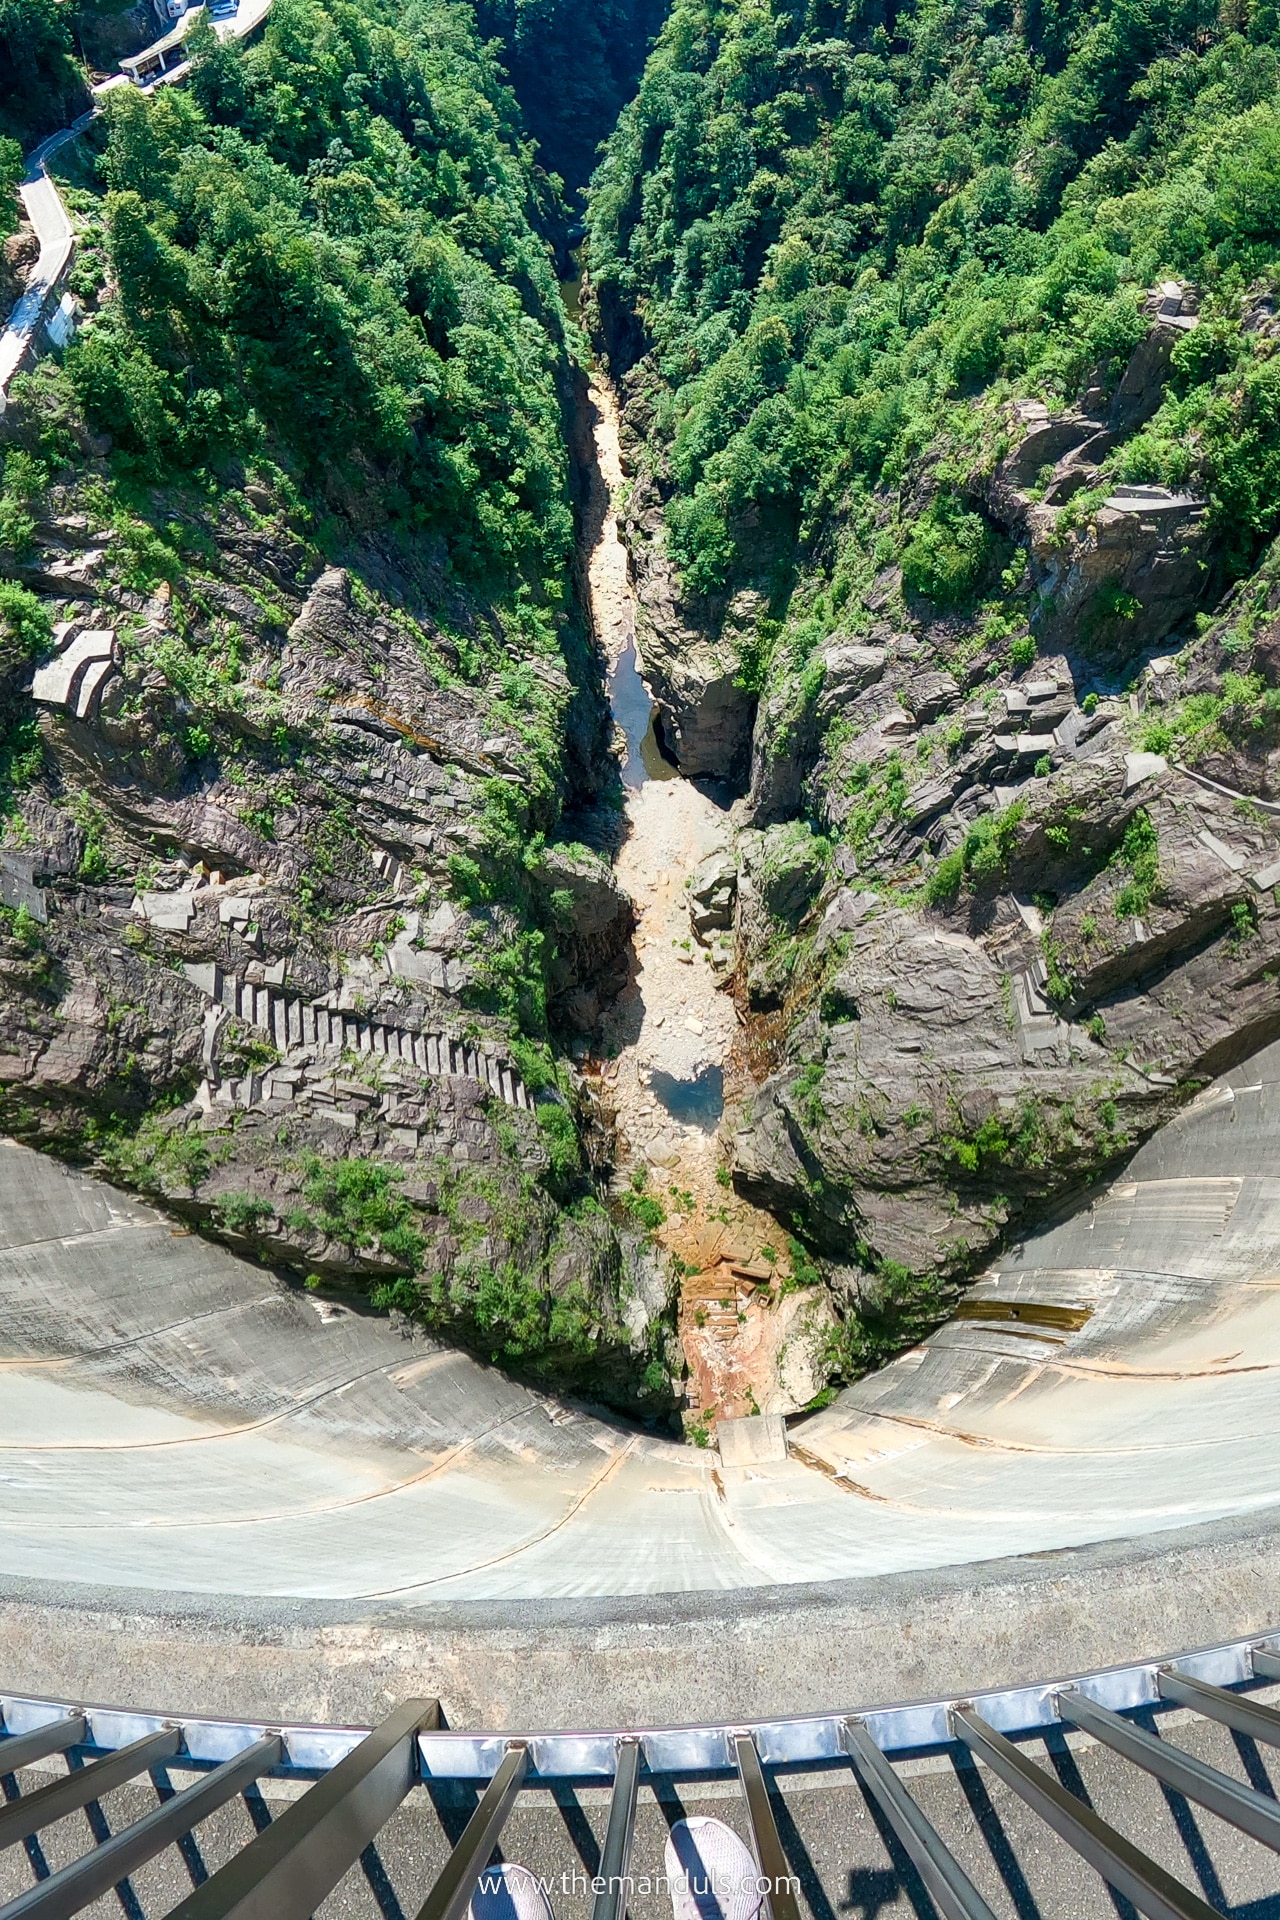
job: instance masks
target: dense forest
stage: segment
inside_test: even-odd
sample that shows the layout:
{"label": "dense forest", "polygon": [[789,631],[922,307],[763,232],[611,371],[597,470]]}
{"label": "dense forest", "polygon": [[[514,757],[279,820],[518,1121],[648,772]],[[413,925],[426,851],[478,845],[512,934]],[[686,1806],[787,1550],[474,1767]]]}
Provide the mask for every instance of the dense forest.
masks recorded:
{"label": "dense forest", "polygon": [[303,0],[286,0],[261,43],[244,54],[204,38],[190,88],[168,91],[149,104],[130,92],[112,107],[105,160],[105,251],[119,294],[68,360],[71,381],[89,416],[141,478],[208,471],[222,458],[284,453],[301,485],[323,490],[350,521],[406,523],[438,530],[462,570],[496,572],[559,601],[570,536],[555,376],[563,341],[558,301],[527,178],[503,137],[501,93],[461,24],[444,15],[401,9],[394,26],[341,3],[322,11]]}
{"label": "dense forest", "polygon": [[1269,5],[1137,0],[1010,4],[675,0],[634,102],[625,109],[591,186],[589,256],[596,324],[623,401],[627,533],[640,592],[641,646],[679,764],[746,795],[735,865],[705,884],[735,885],[739,992],[781,1042],[734,1138],[735,1182],[790,1219],[822,1257],[848,1310],[840,1340],[851,1365],[910,1336],[1003,1232],[1101,1177],[1183,1096],[1279,1029],[1273,827],[1265,810],[1280,789],[1274,538],[1280,522],[1280,366],[1275,357],[1280,248],[1280,23]]}
{"label": "dense forest", "polygon": [[[568,1065],[627,972],[632,909],[610,871],[620,791],[574,549],[587,342],[557,286],[585,192],[585,322],[619,395],[626,484],[618,503],[638,594],[639,637],[668,755],[734,807],[729,851],[690,880],[692,947],[714,929],[749,1054],[722,1138],[722,1182],[779,1219],[794,1282],[829,1298],[824,1377],[844,1378],[919,1334],[1000,1239],[1097,1182],[1196,1088],[1280,1031],[1280,851],[1270,810],[1280,793],[1280,18],[1266,0],[552,0],[279,0],[250,45],[193,28],[189,84],[145,98],[125,88],[57,165],[80,228],[77,338],[16,385],[2,443],[3,781],[9,855],[33,846],[59,915],[11,930],[8,1058],[37,1061],[4,1087],[6,1126],[159,1193],[203,1226],[321,1280],[345,1273],[505,1363],[599,1384],[628,1407],[671,1405],[671,1285],[635,1223],[662,1210],[643,1186],[607,1207],[607,1128]],[[508,1112],[377,1083],[378,1110],[342,1109],[357,1139],[339,1156],[267,1115],[272,1049],[233,1025],[223,1080],[253,1111],[217,1137],[193,1093],[200,1003],[168,1003],[175,968],[215,964],[501,1053]],[[78,45],[90,17],[46,0],[0,0],[0,192],[10,206],[19,151],[84,104]],[[100,710],[35,719],[31,666],[90,619],[115,648]],[[69,1006],[96,1036],[76,1089],[20,1036],[56,1031]],[[166,943],[135,903],[195,886],[192,931]]]}
{"label": "dense forest", "polygon": [[[0,136],[19,140],[24,147],[56,130],[88,106],[88,92],[76,48],[74,29],[80,25],[82,9],[50,0],[4,0],[0,7]],[[84,0],[83,12],[91,12],[95,0]]]}
{"label": "dense forest", "polygon": [[929,513],[908,531],[905,579],[938,606],[960,605],[994,583],[992,544],[959,485],[992,414],[1016,390],[1061,407],[1118,372],[1143,335],[1143,296],[1162,275],[1194,277],[1205,320],[1178,352],[1166,406],[1105,470],[1115,480],[1203,486],[1224,539],[1227,572],[1250,566],[1279,516],[1276,368],[1246,309],[1246,292],[1275,265],[1280,219],[1277,21],[1269,7],[1207,8],[1198,0],[1031,7],[676,4],[634,104],[624,113],[592,192],[591,262],[601,302],[639,318],[660,388],[672,548],[690,590],[709,594],[761,571],[762,533],[776,557],[775,612],[811,561],[823,579],[804,600],[816,633],[902,544],[900,529],[876,524],[876,490],[930,491]]}

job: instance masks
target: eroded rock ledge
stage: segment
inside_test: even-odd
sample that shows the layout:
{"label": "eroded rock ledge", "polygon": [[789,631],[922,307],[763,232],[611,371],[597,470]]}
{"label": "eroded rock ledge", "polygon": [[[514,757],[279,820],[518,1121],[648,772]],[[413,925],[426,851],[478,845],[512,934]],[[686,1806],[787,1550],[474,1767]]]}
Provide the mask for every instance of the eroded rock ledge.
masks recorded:
{"label": "eroded rock ledge", "polygon": [[599,686],[567,656],[534,651],[520,664],[535,692],[523,715],[462,656],[482,609],[440,604],[438,583],[375,546],[346,565],[319,565],[265,493],[253,521],[228,510],[204,529],[204,559],[179,592],[130,588],[111,530],[98,534],[73,507],[41,529],[39,558],[20,570],[56,625],[46,664],[36,669],[17,647],[4,664],[11,712],[35,698],[45,770],[18,798],[0,858],[7,915],[0,933],[0,1117],[12,1135],[101,1168],[206,1231],[317,1286],[357,1285],[506,1364],[655,1413],[671,1405],[674,1346],[664,1276],[596,1202],[579,1147],[571,1082],[520,1028],[538,1029],[533,995],[546,991],[552,1026],[588,1027],[625,966],[633,912],[604,860],[585,846],[549,843],[528,863],[522,849],[555,828],[562,800],[591,801],[611,766]]}
{"label": "eroded rock ledge", "polygon": [[[1022,568],[1001,618],[938,614],[889,567],[805,658],[774,659],[758,704],[743,690],[760,601],[739,581],[716,604],[681,596],[661,528],[666,450],[653,429],[653,373],[642,360],[628,375],[627,452],[635,473],[629,531],[658,690],[690,764],[738,783],[734,846],[690,882],[691,925],[761,1034],[762,1081],[726,1126],[735,1186],[791,1224],[812,1250],[844,1321],[851,1365],[868,1352],[866,1326],[895,1318],[902,1339],[928,1320],[1011,1230],[1086,1192],[1199,1087],[1280,1033],[1280,806],[1280,742],[1276,564],[1271,558],[1197,627],[1194,617],[1216,593],[1214,532],[1199,497],[1109,480],[1107,461],[1160,407],[1174,347],[1197,325],[1195,290],[1170,283],[1148,297],[1145,336],[1108,385],[1099,378],[1072,408],[1012,401],[990,415],[968,492]],[[724,719],[727,685],[736,688],[731,754]],[[912,510],[928,508],[927,477]]]}

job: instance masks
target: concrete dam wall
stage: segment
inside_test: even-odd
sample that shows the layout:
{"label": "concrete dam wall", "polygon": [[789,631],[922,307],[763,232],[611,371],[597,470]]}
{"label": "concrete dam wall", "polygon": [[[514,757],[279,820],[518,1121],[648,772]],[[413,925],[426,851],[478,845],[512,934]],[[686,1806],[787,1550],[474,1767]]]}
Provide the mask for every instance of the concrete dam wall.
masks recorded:
{"label": "concrete dam wall", "polygon": [[[692,1717],[705,1695],[754,1713],[939,1690],[938,1658],[957,1686],[1106,1661],[1112,1644],[1173,1646],[1267,1626],[1280,1492],[1280,1164],[1280,1047],[1268,1048],[1205,1092],[1088,1205],[1009,1251],[931,1339],[793,1428],[786,1462],[742,1468],[555,1401],[384,1319],[331,1306],[181,1230],[137,1202],[16,1145],[0,1147],[0,1551],[6,1607],[7,1683],[104,1697],[127,1692],[219,1711],[250,1690],[332,1720],[408,1686],[437,1691],[462,1714],[562,1724],[573,1696],[596,1718]],[[933,1684],[914,1684],[929,1641]]]}

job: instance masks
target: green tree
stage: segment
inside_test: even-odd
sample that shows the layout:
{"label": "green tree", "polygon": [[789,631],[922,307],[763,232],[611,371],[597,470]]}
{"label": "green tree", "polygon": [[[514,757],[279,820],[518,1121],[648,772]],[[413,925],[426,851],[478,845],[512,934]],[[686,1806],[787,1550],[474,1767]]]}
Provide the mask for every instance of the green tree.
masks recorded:
{"label": "green tree", "polygon": [[20,211],[17,190],[23,171],[23,159],[20,143],[12,138],[4,137],[0,139],[0,239],[13,232],[19,223]]}
{"label": "green tree", "polygon": [[0,0],[0,135],[17,140],[25,146],[54,131],[87,105],[87,92],[82,72],[74,54],[67,9],[56,0]]}

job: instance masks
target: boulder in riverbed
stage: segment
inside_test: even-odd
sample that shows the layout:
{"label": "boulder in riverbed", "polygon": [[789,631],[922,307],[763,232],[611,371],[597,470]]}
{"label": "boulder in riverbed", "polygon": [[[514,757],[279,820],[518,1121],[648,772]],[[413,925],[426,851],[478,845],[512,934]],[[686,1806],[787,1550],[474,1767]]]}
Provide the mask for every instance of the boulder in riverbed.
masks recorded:
{"label": "boulder in riverbed", "polygon": [[696,937],[705,945],[707,936],[715,931],[728,929],[733,926],[738,879],[737,861],[729,851],[721,850],[708,855],[699,865],[687,884],[691,925]]}

